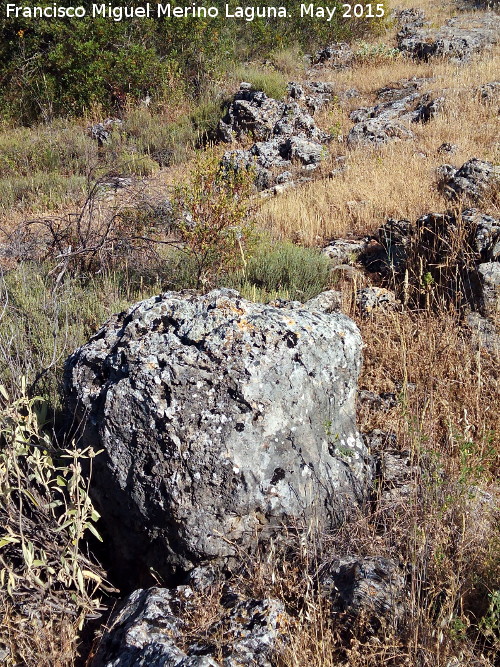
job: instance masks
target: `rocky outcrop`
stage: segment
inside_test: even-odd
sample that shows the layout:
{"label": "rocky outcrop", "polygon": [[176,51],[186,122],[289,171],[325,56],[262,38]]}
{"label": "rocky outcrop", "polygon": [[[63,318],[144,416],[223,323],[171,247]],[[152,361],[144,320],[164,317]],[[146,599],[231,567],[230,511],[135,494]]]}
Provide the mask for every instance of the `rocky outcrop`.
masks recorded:
{"label": "rocky outcrop", "polygon": [[478,254],[480,262],[500,261],[500,220],[492,216],[483,213],[477,209],[472,208],[462,212],[462,218],[467,226],[474,231],[474,246],[475,250]]}
{"label": "rocky outcrop", "polygon": [[405,54],[419,60],[428,60],[434,57],[446,57],[461,62],[467,62],[473,54],[481,51],[491,45],[497,43],[500,32],[500,17],[492,12],[481,15],[467,15],[449,19],[445,25],[436,29],[425,25],[420,14],[414,21],[408,16],[397,36],[398,49]]}
{"label": "rocky outcrop", "polygon": [[480,349],[484,349],[493,354],[500,355],[500,335],[494,323],[489,319],[483,316],[478,312],[474,311],[467,315],[466,320],[466,324],[472,337],[473,344]]}
{"label": "rocky outcrop", "polygon": [[[400,294],[404,290],[405,300],[413,286],[421,297],[426,287],[429,291],[438,290],[444,297],[480,312],[494,321],[498,316],[500,283],[500,220],[475,208],[469,208],[460,213],[430,213],[420,217],[415,223],[405,220],[390,220],[378,230],[376,245],[369,244],[359,260],[372,272],[377,272],[398,289]],[[450,183],[481,198],[483,193],[491,188],[491,175],[494,171],[490,164],[471,159],[460,171],[462,175],[457,178],[452,174],[448,177]],[[369,310],[374,299],[365,297]],[[362,311],[367,309],[360,304]]]}
{"label": "rocky outcrop", "polygon": [[481,86],[476,90],[479,95],[480,101],[484,104],[492,104],[497,103],[500,99],[500,81],[495,81],[487,83]]}
{"label": "rocky outcrop", "polygon": [[476,158],[472,158],[465,163],[458,169],[450,165],[442,165],[438,172],[439,186],[445,195],[450,199],[468,199],[474,202],[478,202],[489,196],[494,196],[498,191],[500,187],[500,168],[487,161],[482,161]]}
{"label": "rocky outcrop", "polygon": [[[308,91],[316,91],[316,95],[306,95],[307,88],[293,82],[289,87],[290,101],[279,101],[268,97],[264,92],[251,90],[250,84],[244,84],[229,107],[226,116],[219,122],[218,133],[219,140],[229,143],[246,135],[257,141],[249,150],[240,149],[226,152],[223,157],[221,165],[223,169],[244,170],[253,171],[256,189],[262,191],[283,183],[283,175],[296,171],[300,180],[301,174],[315,170],[328,152],[324,144],[330,137],[318,128],[309,112],[294,100],[303,100],[309,109],[317,109],[324,105],[330,97],[330,85],[318,82],[308,84]],[[285,180],[288,188],[293,181],[293,175]]]}
{"label": "rocky outcrop", "polygon": [[296,102],[279,101],[268,97],[264,92],[240,88],[229,107],[226,114],[219,123],[218,136],[221,141],[229,143],[246,135],[251,137],[256,141],[266,141],[276,137],[288,138],[294,136],[318,142],[325,141],[329,136],[317,127],[312,117]]}
{"label": "rocky outcrop", "polygon": [[369,242],[367,238],[355,239],[333,239],[322,249],[322,253],[332,260],[333,264],[352,264],[356,262],[361,254],[365,252]]}
{"label": "rocky outcrop", "polygon": [[378,411],[387,412],[398,405],[398,400],[396,394],[392,392],[385,392],[378,394],[372,391],[363,389],[358,392],[358,402],[360,405],[368,407],[371,411]]}
{"label": "rocky outcrop", "polygon": [[304,303],[304,308],[308,310],[329,313],[341,310],[342,306],[342,292],[334,290],[330,290],[323,292]]}
{"label": "rocky outcrop", "polygon": [[90,341],[67,359],[65,377],[67,412],[82,424],[81,442],[105,450],[94,462],[93,490],[118,565],[129,577],[150,566],[167,577],[176,570],[187,570],[204,561],[231,564],[238,555],[253,550],[258,540],[283,539],[282,521],[304,526],[313,517],[318,526],[330,527],[348,519],[352,507],[364,501],[371,469],[355,425],[356,381],[361,361],[361,338],[355,325],[346,315],[308,310],[299,304],[279,308],[247,302],[232,290],[216,290],[204,296],[169,293],[139,303],[109,321]]}
{"label": "rocky outcrop", "polygon": [[87,132],[91,138],[98,142],[98,145],[102,147],[110,138],[112,133],[115,128],[119,128],[122,124],[121,119],[111,118],[107,118],[101,123],[97,123],[87,128]]}
{"label": "rocky outcrop", "polygon": [[370,145],[381,145],[396,140],[411,139],[415,136],[409,127],[412,123],[426,123],[442,110],[445,99],[443,94],[439,95],[427,93],[422,94],[416,91],[429,80],[413,78],[400,81],[378,90],[378,97],[380,101],[376,106],[356,109],[350,115],[350,119],[356,124],[350,131],[347,139],[348,145],[353,146],[361,144]]}
{"label": "rocky outcrop", "polygon": [[408,140],[415,138],[413,132],[399,122],[391,121],[380,119],[371,120],[358,122],[350,131],[347,140],[348,146],[353,147],[361,145],[381,146],[393,141]]}
{"label": "rocky outcrop", "polygon": [[334,87],[332,83],[317,81],[308,81],[303,83],[291,82],[288,85],[288,93],[290,100],[294,100],[304,102],[309,112],[313,115],[325,107],[331,102],[334,92]]}
{"label": "rocky outcrop", "polygon": [[317,52],[312,59],[312,65],[327,65],[336,69],[344,69],[351,66],[355,59],[355,54],[351,47],[345,42],[338,42],[329,45]]}
{"label": "rocky outcrop", "polygon": [[115,613],[92,662],[92,667],[163,667],[170,664],[179,667],[237,667],[241,665],[254,665],[258,667],[271,667],[271,659],[279,646],[284,644],[289,626],[289,618],[282,603],[274,599],[244,600],[230,603],[217,621],[197,638],[191,631],[188,639],[186,616],[194,607],[193,603],[194,591],[188,586],[180,586],[175,589],[156,588],[134,591],[121,605],[120,609]]}

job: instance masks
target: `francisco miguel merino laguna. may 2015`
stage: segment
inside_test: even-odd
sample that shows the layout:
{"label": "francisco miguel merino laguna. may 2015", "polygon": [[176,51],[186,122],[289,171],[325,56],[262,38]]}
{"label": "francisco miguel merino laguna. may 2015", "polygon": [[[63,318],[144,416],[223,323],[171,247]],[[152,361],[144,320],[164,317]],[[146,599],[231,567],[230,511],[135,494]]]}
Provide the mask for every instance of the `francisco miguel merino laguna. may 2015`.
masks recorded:
{"label": "francisco miguel merino laguna. may 2015", "polygon": [[[62,6],[55,3],[45,6],[26,6],[10,3],[6,5],[5,13],[7,17],[18,18],[82,18],[88,15],[94,18],[102,17],[117,21],[133,18],[184,18],[188,17],[201,18],[231,18],[252,21],[256,18],[287,18],[290,14],[286,7],[280,6],[255,6],[251,5],[231,7],[226,3],[223,14],[218,7],[193,4],[181,6],[173,6],[169,3],[165,4],[158,4],[146,3],[141,6],[130,5],[118,6],[113,6],[109,3],[93,4],[90,12],[81,6]],[[340,8],[336,6],[319,5],[309,3],[298,6],[301,17],[323,19],[328,22],[332,20],[336,13],[341,13],[344,18],[372,18],[385,16],[384,4],[343,4]]]}

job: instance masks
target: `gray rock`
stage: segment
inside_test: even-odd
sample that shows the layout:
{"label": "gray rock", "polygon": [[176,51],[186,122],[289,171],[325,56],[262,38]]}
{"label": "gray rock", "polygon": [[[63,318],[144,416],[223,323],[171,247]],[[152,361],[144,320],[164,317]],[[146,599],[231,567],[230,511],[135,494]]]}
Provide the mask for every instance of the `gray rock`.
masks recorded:
{"label": "gray rock", "polygon": [[287,167],[291,166],[291,157],[286,150],[283,141],[279,139],[275,139],[270,141],[255,143],[249,151],[250,155],[255,156],[259,165],[267,169],[275,167]]}
{"label": "gray rock", "polygon": [[305,302],[303,306],[304,308],[313,312],[321,312],[330,313],[341,310],[342,306],[342,292],[334,290],[328,290]]}
{"label": "gray rock", "polygon": [[[220,167],[223,172],[244,170],[253,173],[255,187],[258,191],[262,191],[271,187],[273,183],[273,177],[271,171],[263,165],[272,163],[271,156],[274,156],[281,166],[285,166],[287,163],[281,159],[272,142],[263,142],[255,150],[255,152],[240,149],[232,151],[225,152],[220,163]],[[268,150],[264,150],[264,143],[269,144]]]}
{"label": "gray rock", "polygon": [[365,444],[371,452],[379,453],[384,451],[397,450],[397,438],[396,434],[378,429],[373,429],[373,430],[362,435]]}
{"label": "gray rock", "polygon": [[336,69],[343,69],[351,66],[355,59],[355,53],[347,43],[343,42],[339,42],[327,46],[315,54],[312,61],[314,65],[323,65],[325,64]]}
{"label": "gray rock", "polygon": [[282,117],[283,103],[268,97],[263,91],[255,91],[243,88],[235,96],[219,126],[219,138],[223,141],[232,141],[233,137],[238,138],[246,134],[251,136],[257,141],[265,141],[272,136],[275,124]]}
{"label": "gray rock", "polygon": [[420,90],[423,86],[431,83],[434,79],[421,77],[413,77],[410,79],[403,79],[385,86],[377,91],[377,98],[382,102],[387,102],[391,103],[406,98]]}
{"label": "gray rock", "polygon": [[101,123],[97,123],[87,128],[87,131],[90,137],[98,142],[98,145],[102,147],[109,139],[113,130],[122,125],[122,121],[120,119],[112,118],[108,118]]}
{"label": "gray rock", "polygon": [[394,310],[398,309],[400,305],[395,296],[394,292],[384,288],[376,287],[366,287],[357,291],[356,296],[356,304],[361,314],[365,316],[373,314],[375,312]]}
{"label": "gray rock", "polygon": [[110,628],[102,639],[96,655],[92,662],[92,667],[164,667],[168,665],[179,667],[217,667],[217,663],[203,655],[190,661],[187,654],[177,646],[182,635],[184,623],[181,617],[186,610],[191,591],[188,587],[180,587],[176,590],[154,588],[147,590],[140,589],[133,592],[122,604],[111,620]]}
{"label": "gray rock", "polygon": [[329,135],[321,130],[317,127],[314,120],[310,114],[306,112],[295,102],[283,104],[281,116],[274,125],[273,130],[273,136],[286,138],[295,137],[306,139],[321,143],[329,140]]}
{"label": "gray rock", "polygon": [[458,147],[454,144],[452,144],[448,142],[445,142],[441,144],[437,150],[438,153],[451,153],[451,154],[455,153],[458,149]]}
{"label": "gray rock", "polygon": [[317,81],[308,81],[300,84],[296,82],[290,82],[288,85],[288,92],[290,100],[303,101],[312,116],[318,111],[324,108],[331,101],[334,91],[334,87],[332,83]]}
{"label": "gray rock", "polygon": [[500,262],[491,262],[487,263],[483,263],[478,266],[478,273],[481,285],[482,314],[487,317],[494,319],[500,314]]}
{"label": "gray rock", "polygon": [[[261,191],[269,189],[274,185],[279,186],[287,182],[289,188],[293,178],[293,174],[290,170],[295,162],[312,169],[316,168],[328,153],[327,149],[320,144],[295,136],[286,139],[276,138],[268,141],[255,143],[250,150],[236,150],[225,153],[221,162],[221,168],[225,170],[231,169],[253,171],[255,175],[254,181],[257,190]],[[287,168],[284,181],[281,175],[274,177],[272,170]]]}
{"label": "gray rock", "polygon": [[494,81],[483,85],[479,87],[477,91],[479,94],[480,98],[483,103],[494,103],[499,100],[500,94],[500,81]]}
{"label": "gray rock", "polygon": [[355,110],[350,114],[350,119],[356,123],[363,122],[372,119],[379,119],[385,121],[389,121],[400,120],[404,122],[427,122],[438,113],[442,109],[444,101],[444,96],[434,98],[429,94],[413,93],[398,97],[394,100],[383,102],[372,107],[366,107]]}
{"label": "gray rock", "polygon": [[418,122],[426,123],[442,110],[445,99],[443,95],[436,97],[428,93],[420,94],[417,90],[427,80],[419,79],[410,80],[406,79],[383,89],[379,90],[378,96],[381,102],[373,107],[365,107],[354,110],[350,115],[350,119],[356,123],[349,133],[347,140],[348,144],[352,146],[357,144],[380,145],[394,140],[414,138],[413,134],[407,125]]}
{"label": "gray rock", "polygon": [[492,195],[500,186],[500,167],[495,166],[489,162],[483,161],[476,158],[472,158],[455,171],[453,168],[448,169],[448,173],[443,171],[439,172],[441,179],[439,184],[445,195],[450,199],[460,199],[467,198],[473,201],[480,201],[490,194]]}
{"label": "gray rock", "polygon": [[224,655],[223,667],[239,667],[246,665],[253,667],[271,667],[276,664],[274,658],[281,647],[285,645],[291,626],[291,620],[285,610],[284,604],[272,598],[262,600],[245,600],[238,602],[227,617],[213,627],[212,631],[217,635],[217,630],[223,632],[227,645],[223,651]]}
{"label": "gray rock", "polygon": [[293,176],[292,172],[288,171],[286,171],[279,174],[276,178],[276,183],[280,185],[283,184],[291,182],[293,180]]}
{"label": "gray rock", "polygon": [[221,141],[230,142],[243,136],[248,135],[258,142],[268,141],[274,137],[281,137],[285,138],[296,136],[316,141],[324,141],[329,137],[317,127],[312,117],[299,105],[295,101],[290,102],[280,101],[270,98],[263,92],[243,89],[238,92],[230,105],[226,114],[220,121],[218,135]]}
{"label": "gray rock", "polygon": [[[410,21],[404,25],[397,35],[398,47],[400,51],[416,59],[425,60],[435,57],[445,57],[461,62],[468,61],[473,54],[481,51],[488,46],[497,43],[500,32],[500,18],[492,12],[472,19],[470,15],[459,18],[450,19],[445,25],[437,29],[419,26],[415,23]],[[474,24],[470,25],[472,20]]]}
{"label": "gray rock", "polygon": [[424,25],[425,19],[425,14],[423,10],[414,8],[410,8],[406,9],[398,9],[394,10],[393,15],[397,22],[400,27],[410,26],[414,28],[421,27]]}
{"label": "gray rock", "polygon": [[475,249],[479,256],[481,262],[500,261],[500,219],[487,215],[475,208],[465,210],[462,214],[462,218],[469,229],[473,230],[474,242]]}
{"label": "gray rock", "polygon": [[339,98],[343,100],[349,100],[360,96],[360,92],[355,88],[351,88],[344,91],[339,92]]}
{"label": "gray rock", "polygon": [[409,129],[399,122],[380,119],[372,119],[365,121],[356,123],[349,133],[346,141],[351,148],[360,145],[365,145],[377,147],[395,141],[414,139],[414,134]]}
{"label": "gray rock", "polygon": [[305,92],[303,84],[296,82],[289,82],[287,86],[287,90],[289,97],[294,100],[303,100],[305,97]]}
{"label": "gray rock", "polygon": [[362,436],[373,455],[375,464],[375,487],[377,491],[377,508],[378,520],[382,523],[401,514],[401,510],[407,507],[412,498],[416,495],[418,482],[421,471],[419,467],[412,462],[410,451],[400,451],[397,447],[397,439],[394,433],[389,433],[376,429]]}
{"label": "gray rock", "polygon": [[345,627],[351,627],[358,619],[362,622],[368,634],[374,634],[390,626],[395,626],[405,612],[406,583],[404,573],[400,566],[393,560],[381,557],[358,557],[354,556],[336,559],[320,574],[320,592],[330,599],[335,620]]}
{"label": "gray rock", "polygon": [[359,257],[366,249],[369,241],[365,238],[361,239],[335,239],[329,242],[327,246],[323,248],[321,252],[331,259],[336,264],[352,264],[356,263]]}
{"label": "gray rock", "polygon": [[367,258],[369,263],[368,268],[373,271],[377,271],[386,276],[392,276],[396,273],[400,273],[404,270],[410,246],[413,236],[413,227],[410,221],[406,220],[397,220],[390,218],[385,224],[380,227],[377,233],[379,246],[374,248],[372,255]]}
{"label": "gray rock", "polygon": [[346,315],[312,312],[304,308],[278,308],[247,302],[232,290],[217,290],[203,296],[168,293],[143,301],[111,319],[94,337],[67,360],[64,384],[68,412],[82,425],[81,443],[105,450],[94,462],[93,490],[117,565],[128,576],[150,566],[167,577],[177,568],[184,571],[208,561],[233,563],[240,553],[254,549],[258,539],[284,539],[281,522],[306,523],[312,515],[319,526],[330,527],[348,519],[352,507],[363,501],[371,474],[365,448],[355,428],[356,381],[361,361],[361,338],[356,326]]}
{"label": "gray rock", "polygon": [[[110,627],[103,637],[91,667],[220,667],[239,667],[244,664],[256,667],[271,667],[271,660],[285,640],[289,624],[289,618],[282,603],[274,599],[254,600],[244,600],[232,603],[220,620],[215,622],[204,635],[198,637],[190,635],[190,644],[183,650],[178,646],[187,644],[187,625],[185,618],[190,609],[193,592],[189,587],[183,586],[174,589],[154,588],[147,590],[136,590],[123,602],[120,609],[113,616]],[[214,654],[218,648],[209,638],[217,638],[221,644],[222,662],[216,662]]]}
{"label": "gray rock", "polygon": [[457,168],[452,165],[448,164],[444,164],[436,168],[436,176],[439,188],[443,188],[443,184],[447,183],[453,179],[457,172]]}
{"label": "gray rock", "polygon": [[[219,123],[218,135],[220,140],[229,143],[245,134],[252,136],[257,142],[248,150],[239,150],[228,152],[224,155],[221,164],[222,169],[242,169],[255,171],[255,183],[257,190],[263,191],[273,187],[283,185],[272,175],[275,169],[292,168],[292,162],[296,161],[309,170],[314,169],[328,152],[321,144],[330,139],[329,135],[320,130],[316,125],[311,115],[293,100],[304,98],[304,90],[300,84],[292,83],[288,85],[291,102],[279,101],[269,98],[261,91],[241,89],[229,107],[226,115]],[[316,91],[325,103],[330,96],[330,84],[319,82],[312,82],[304,85],[307,89]]]}
{"label": "gray rock", "polygon": [[494,323],[477,312],[471,312],[466,319],[467,326],[471,332],[476,348],[483,348],[493,354],[500,354],[500,334]]}
{"label": "gray rock", "polygon": [[280,147],[280,150],[285,159],[291,161],[297,160],[304,165],[318,165],[324,159],[327,154],[326,148],[315,142],[308,141],[299,137],[289,137]]}
{"label": "gray rock", "polygon": [[358,393],[358,400],[359,404],[363,405],[374,411],[379,411],[386,412],[397,406],[398,402],[396,395],[391,392],[385,392],[378,394],[369,390],[360,390]]}

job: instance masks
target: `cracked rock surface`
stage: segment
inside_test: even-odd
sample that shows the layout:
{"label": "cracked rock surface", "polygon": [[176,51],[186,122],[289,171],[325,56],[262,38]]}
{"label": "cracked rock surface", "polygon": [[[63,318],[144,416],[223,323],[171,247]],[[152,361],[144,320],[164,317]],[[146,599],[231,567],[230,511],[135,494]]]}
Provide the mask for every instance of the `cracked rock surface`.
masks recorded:
{"label": "cracked rock surface", "polygon": [[238,553],[252,551],[258,539],[283,539],[282,521],[298,525],[312,517],[326,529],[348,518],[353,506],[363,501],[371,475],[366,449],[355,427],[356,384],[361,362],[361,337],[355,324],[345,314],[310,311],[297,304],[274,306],[246,302],[236,291],[220,289],[203,296],[168,292],[137,304],[108,321],[94,337],[66,361],[65,390],[68,410],[81,424],[81,443],[105,450],[94,460],[94,496],[113,546],[117,567],[128,573],[152,566],[165,577],[179,569],[185,571],[205,561],[230,562]]}

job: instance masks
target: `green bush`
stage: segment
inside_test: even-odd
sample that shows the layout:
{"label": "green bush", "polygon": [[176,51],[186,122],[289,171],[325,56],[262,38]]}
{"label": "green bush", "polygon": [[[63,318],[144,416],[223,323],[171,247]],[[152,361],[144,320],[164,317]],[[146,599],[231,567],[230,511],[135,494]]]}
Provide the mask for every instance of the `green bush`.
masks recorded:
{"label": "green bush", "polygon": [[57,121],[49,125],[40,125],[33,129],[27,128],[19,128],[0,131],[0,178],[30,176],[35,172],[59,172],[67,175],[86,174],[90,165],[95,164],[97,160],[97,144],[88,138],[83,128],[79,125],[62,121]]}
{"label": "green bush", "polygon": [[99,594],[105,586],[103,569],[88,552],[87,539],[90,533],[101,540],[94,524],[100,519],[89,496],[89,479],[82,475],[82,463],[88,469],[95,454],[89,447],[83,451],[75,448],[59,450],[44,429],[48,406],[36,397],[27,396],[25,378],[16,378],[18,399],[14,399],[0,383],[0,609],[11,608],[11,623],[1,623],[0,644],[6,652],[10,664],[26,664],[25,659],[40,655],[40,623],[33,623],[34,613],[50,621],[50,626],[57,625],[65,617],[72,619],[75,629],[82,626],[87,615],[94,613],[101,607]]}
{"label": "green bush", "polygon": [[[224,2],[217,0],[213,4],[220,9],[220,18],[152,18],[128,19],[118,22],[107,18],[55,19],[0,18],[0,116],[25,124],[40,120],[47,121],[59,115],[81,115],[98,106],[107,113],[122,112],[129,103],[150,95],[155,100],[169,99],[180,91],[199,97],[207,88],[207,83],[219,80],[235,63],[257,58],[265,58],[277,50],[301,47],[309,51],[335,40],[358,38],[378,30],[384,23],[383,19],[342,18],[341,3],[335,2],[338,12],[332,21],[301,16],[295,0],[281,0],[290,13],[288,18],[256,18],[252,21],[224,19]],[[79,4],[90,11],[93,3],[83,0]],[[264,0],[256,0],[255,6],[269,6]],[[239,4],[238,0],[230,0],[229,5],[232,9]],[[111,6],[122,6],[121,2],[112,0]],[[43,6],[54,3],[43,1],[36,4]]]}
{"label": "green bush", "polygon": [[305,301],[315,296],[326,289],[329,283],[330,275],[330,265],[328,259],[317,250],[297,246],[290,242],[274,244],[263,243],[249,260],[244,273],[233,276],[231,285],[241,290],[244,295],[254,300],[267,301],[278,297],[287,299]]}

